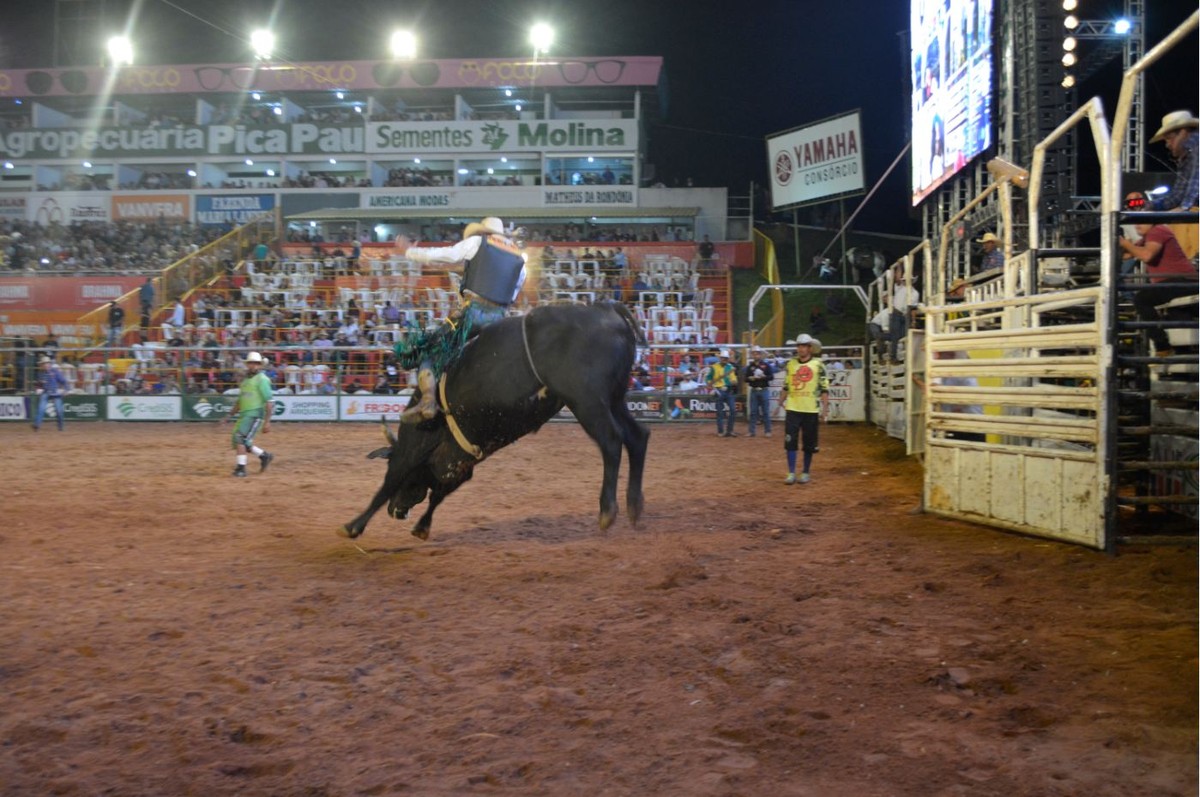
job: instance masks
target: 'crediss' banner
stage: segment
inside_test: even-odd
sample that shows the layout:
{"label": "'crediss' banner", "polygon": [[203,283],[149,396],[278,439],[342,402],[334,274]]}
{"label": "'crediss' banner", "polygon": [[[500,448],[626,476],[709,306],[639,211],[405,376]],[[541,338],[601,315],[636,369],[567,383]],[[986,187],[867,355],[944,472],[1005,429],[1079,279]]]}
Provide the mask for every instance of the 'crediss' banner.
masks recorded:
{"label": "'crediss' banner", "polygon": [[181,401],[179,396],[107,396],[107,419],[119,421],[181,421]]}

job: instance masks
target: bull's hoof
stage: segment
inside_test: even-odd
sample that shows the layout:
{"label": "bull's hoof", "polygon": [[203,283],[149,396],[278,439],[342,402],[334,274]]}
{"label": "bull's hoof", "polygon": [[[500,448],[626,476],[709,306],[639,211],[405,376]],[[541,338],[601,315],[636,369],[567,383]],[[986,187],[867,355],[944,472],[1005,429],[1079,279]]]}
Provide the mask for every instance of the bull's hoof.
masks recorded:
{"label": "bull's hoof", "polygon": [[341,527],[338,531],[338,535],[349,539],[354,539],[358,537],[362,534],[362,529],[355,529],[349,523]]}
{"label": "bull's hoof", "polygon": [[627,514],[632,525],[636,526],[643,512],[643,503],[641,499],[632,501],[627,504]]}
{"label": "bull's hoof", "polygon": [[599,516],[599,526],[601,530],[606,530],[611,527],[615,519],[615,514],[611,512],[601,512]]}
{"label": "bull's hoof", "polygon": [[412,536],[424,541],[428,540],[430,528],[426,527],[418,526],[413,528],[411,532]]}

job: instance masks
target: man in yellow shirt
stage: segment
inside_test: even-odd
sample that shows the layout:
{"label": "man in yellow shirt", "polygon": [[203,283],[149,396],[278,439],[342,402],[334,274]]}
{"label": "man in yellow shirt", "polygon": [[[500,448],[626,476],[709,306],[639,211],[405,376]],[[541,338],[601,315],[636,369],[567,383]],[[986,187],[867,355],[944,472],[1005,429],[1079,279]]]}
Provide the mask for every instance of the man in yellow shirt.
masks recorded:
{"label": "man in yellow shirt", "polygon": [[730,351],[722,348],[719,353],[719,361],[710,365],[706,372],[706,385],[712,392],[716,401],[716,419],[718,436],[735,437],[734,426],[736,414],[736,393],[738,382],[738,368],[730,362]]}
{"label": "man in yellow shirt", "polygon": [[[796,356],[787,362],[783,389],[785,393],[784,406],[786,410],[784,443],[788,462],[788,473],[785,484],[810,482],[810,470],[813,454],[819,450],[819,421],[828,418],[829,379],[823,361],[813,355],[814,340],[809,334],[802,334],[795,340]],[[803,468],[798,480],[796,474],[797,450],[803,447]]]}

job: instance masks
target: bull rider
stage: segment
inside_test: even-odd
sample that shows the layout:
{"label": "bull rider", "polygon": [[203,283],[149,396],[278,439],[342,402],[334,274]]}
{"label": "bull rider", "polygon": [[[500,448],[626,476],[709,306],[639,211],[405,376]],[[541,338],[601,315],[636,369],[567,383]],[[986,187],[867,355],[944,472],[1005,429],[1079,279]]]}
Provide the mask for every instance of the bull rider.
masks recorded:
{"label": "bull rider", "polygon": [[437,379],[454,361],[467,341],[485,326],[504,317],[519,295],[526,277],[525,258],[519,246],[498,217],[488,217],[465,226],[462,241],[448,247],[415,247],[404,234],[395,238],[400,257],[419,263],[465,264],[460,293],[463,298],[462,307],[451,314],[442,325],[430,332],[420,332],[395,345],[395,354],[405,369],[418,368],[417,384],[421,394],[419,401],[400,415],[401,423],[415,423],[432,418],[437,414],[436,389]]}

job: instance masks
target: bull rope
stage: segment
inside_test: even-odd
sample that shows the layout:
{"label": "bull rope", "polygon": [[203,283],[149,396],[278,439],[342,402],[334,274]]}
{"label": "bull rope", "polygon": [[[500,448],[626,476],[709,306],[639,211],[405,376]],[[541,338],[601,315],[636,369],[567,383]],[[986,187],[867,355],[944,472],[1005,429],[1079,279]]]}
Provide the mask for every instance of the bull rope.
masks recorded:
{"label": "bull rope", "polygon": [[[448,426],[457,444],[466,452],[470,454],[477,460],[482,460],[485,455],[481,448],[469,441],[450,411],[450,407],[446,395],[446,379],[447,375],[444,371],[438,382],[438,397]],[[533,361],[528,339],[527,328],[528,313],[522,317],[522,329],[523,343],[528,363],[536,379],[544,390],[545,384]]]}
{"label": "bull rope", "polygon": [[477,460],[482,460],[485,452],[468,440],[451,413],[445,392],[446,376],[444,372],[438,383],[438,389],[439,397],[447,424],[457,444],[466,452],[470,454]]}
{"label": "bull rope", "polygon": [[535,377],[539,384],[545,387],[545,382],[541,377],[533,361],[528,339],[527,328],[527,320],[530,314],[522,315],[522,327],[523,343],[528,363]]}

